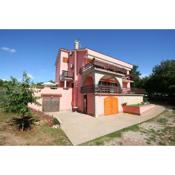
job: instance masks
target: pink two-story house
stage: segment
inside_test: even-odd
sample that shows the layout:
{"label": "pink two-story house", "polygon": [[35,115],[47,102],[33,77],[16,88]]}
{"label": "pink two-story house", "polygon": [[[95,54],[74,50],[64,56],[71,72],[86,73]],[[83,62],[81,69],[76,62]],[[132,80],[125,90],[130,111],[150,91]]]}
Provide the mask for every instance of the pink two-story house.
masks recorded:
{"label": "pink two-story house", "polygon": [[60,111],[70,110],[85,113],[94,116],[107,115],[114,114],[119,112],[123,112],[122,105],[123,103],[132,104],[141,103],[143,100],[143,93],[138,91],[134,91],[130,88],[130,84],[133,82],[130,76],[130,72],[133,67],[133,65],[112,57],[105,55],[101,53],[88,48],[80,48],[79,41],[75,41],[75,46],[74,50],[60,49],[56,61],[56,79],[57,89],[51,94],[59,98],[58,109]]}

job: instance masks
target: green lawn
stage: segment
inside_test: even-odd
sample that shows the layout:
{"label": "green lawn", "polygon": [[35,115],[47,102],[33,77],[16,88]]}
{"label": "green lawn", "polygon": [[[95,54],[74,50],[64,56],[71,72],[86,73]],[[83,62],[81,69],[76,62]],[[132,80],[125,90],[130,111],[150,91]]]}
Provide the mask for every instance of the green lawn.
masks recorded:
{"label": "green lawn", "polygon": [[[18,131],[15,127],[10,124],[11,119],[14,117],[16,117],[16,114],[10,113],[0,112],[0,145],[72,145],[71,143],[61,128],[57,128],[57,129],[49,127],[46,121],[42,120],[40,120],[39,125],[34,125],[30,131]],[[35,113],[35,118],[39,119],[38,118],[37,115]]]}

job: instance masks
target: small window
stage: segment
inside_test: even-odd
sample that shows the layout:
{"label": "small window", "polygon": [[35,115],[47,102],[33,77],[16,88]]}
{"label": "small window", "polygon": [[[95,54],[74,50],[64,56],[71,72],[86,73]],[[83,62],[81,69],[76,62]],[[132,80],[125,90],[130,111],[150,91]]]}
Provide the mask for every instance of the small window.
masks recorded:
{"label": "small window", "polygon": [[68,58],[67,57],[63,57],[63,61],[64,63],[68,63]]}

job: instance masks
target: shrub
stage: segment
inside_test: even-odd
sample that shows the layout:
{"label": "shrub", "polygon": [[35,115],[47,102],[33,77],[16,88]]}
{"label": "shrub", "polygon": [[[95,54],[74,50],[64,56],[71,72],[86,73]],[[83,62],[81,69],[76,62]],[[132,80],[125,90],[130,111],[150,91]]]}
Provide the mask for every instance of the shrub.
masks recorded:
{"label": "shrub", "polygon": [[53,125],[59,125],[60,127],[60,123],[58,119],[54,117],[53,120]]}

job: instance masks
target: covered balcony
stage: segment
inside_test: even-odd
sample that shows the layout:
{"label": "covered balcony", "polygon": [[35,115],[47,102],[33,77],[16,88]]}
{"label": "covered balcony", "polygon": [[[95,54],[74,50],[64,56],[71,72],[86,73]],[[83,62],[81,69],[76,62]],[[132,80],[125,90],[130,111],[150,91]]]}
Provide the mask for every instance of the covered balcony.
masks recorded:
{"label": "covered balcony", "polygon": [[96,85],[89,85],[85,86],[82,86],[81,89],[81,93],[106,93],[111,94],[116,93],[120,93],[120,89],[118,87],[114,86]]}
{"label": "covered balcony", "polygon": [[114,65],[115,64],[110,64],[99,61],[94,59],[95,60],[93,60],[82,67],[81,66],[80,72],[81,74],[87,71],[96,69],[100,69],[112,72],[121,74],[126,75],[127,75],[127,70],[118,66]]}
{"label": "covered balcony", "polygon": [[132,88],[122,87],[121,89],[121,85],[117,79],[113,76],[105,75],[101,78],[100,79],[97,84],[95,84],[92,76],[88,75],[84,80],[84,81],[81,88],[81,93],[88,93],[105,94],[144,94],[146,93],[144,89]]}
{"label": "covered balcony", "polygon": [[114,77],[107,75],[103,76],[98,82],[98,84],[95,84],[93,78],[91,76],[87,76],[87,77],[84,82],[82,87],[81,88],[81,93],[105,93],[110,94],[108,93],[112,94],[121,93],[121,90],[120,85],[117,79]]}
{"label": "covered balcony", "polygon": [[129,88],[127,89],[125,88],[121,90],[120,89],[119,87],[112,86],[96,85],[90,85],[86,86],[82,86],[81,89],[81,93],[95,93],[110,94],[144,94],[146,93],[144,89],[134,88]]}
{"label": "covered balcony", "polygon": [[62,71],[61,77],[60,77],[62,81],[67,80],[68,81],[73,80],[73,74],[67,71],[63,70]]}

